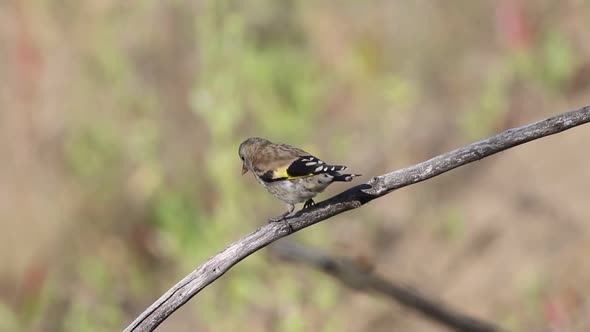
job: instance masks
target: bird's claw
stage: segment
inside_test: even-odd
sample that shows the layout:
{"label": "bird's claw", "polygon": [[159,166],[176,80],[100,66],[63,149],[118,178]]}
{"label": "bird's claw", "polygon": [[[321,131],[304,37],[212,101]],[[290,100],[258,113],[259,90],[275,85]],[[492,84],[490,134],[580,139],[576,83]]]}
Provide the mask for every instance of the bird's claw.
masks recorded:
{"label": "bird's claw", "polygon": [[293,211],[288,211],[278,216],[270,218],[269,221],[269,223],[276,222],[280,222],[286,219],[292,212]]}
{"label": "bird's claw", "polygon": [[308,199],[304,204],[303,209],[309,208],[310,207],[316,204],[315,203],[313,200],[314,199]]}

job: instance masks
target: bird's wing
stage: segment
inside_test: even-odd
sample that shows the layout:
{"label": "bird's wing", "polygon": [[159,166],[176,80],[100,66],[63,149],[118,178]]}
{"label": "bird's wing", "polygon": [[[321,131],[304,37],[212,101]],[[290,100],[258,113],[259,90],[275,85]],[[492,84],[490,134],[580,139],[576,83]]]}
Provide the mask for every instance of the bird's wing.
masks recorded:
{"label": "bird's wing", "polygon": [[309,155],[307,156],[303,156],[295,160],[290,164],[286,170],[287,175],[290,177],[294,177],[309,176],[324,173],[341,171],[346,169],[346,166],[334,165],[329,165],[314,156]]}
{"label": "bird's wing", "polygon": [[259,161],[260,167],[260,176],[264,181],[269,182],[283,180],[289,180],[316,175],[323,173],[336,172],[346,169],[346,166],[329,165],[319,159],[300,149],[285,145],[281,145],[277,144],[275,149],[270,153],[271,156],[264,163]]}

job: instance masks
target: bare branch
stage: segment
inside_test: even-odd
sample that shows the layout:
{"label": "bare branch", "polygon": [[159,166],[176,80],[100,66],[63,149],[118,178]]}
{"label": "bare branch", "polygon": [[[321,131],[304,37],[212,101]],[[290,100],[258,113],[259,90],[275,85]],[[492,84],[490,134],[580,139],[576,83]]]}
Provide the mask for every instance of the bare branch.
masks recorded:
{"label": "bare branch", "polygon": [[511,129],[492,137],[449,152],[413,166],[375,177],[367,183],[352,188],[312,207],[301,211],[284,222],[271,223],[259,228],[250,234],[233,243],[223,251],[215,255],[176,284],[136,318],[124,331],[152,331],[176,310],[188,301],[205,287],[214,281],[243,259],[263,247],[283,237],[341,213],[361,206],[372,200],[385,195],[397,189],[423,181],[451,170],[521,144],[560,132],[590,122],[590,105],[580,109],[559,115],[519,128]]}
{"label": "bare branch", "polygon": [[312,248],[281,240],[269,247],[275,255],[284,260],[306,264],[332,276],[348,287],[367,292],[371,292],[387,296],[397,303],[417,311],[426,317],[456,331],[471,332],[495,332],[502,330],[493,324],[467,315],[451,309],[441,302],[429,298],[409,286],[389,281],[375,274],[371,268],[361,262],[342,257],[332,257]]}

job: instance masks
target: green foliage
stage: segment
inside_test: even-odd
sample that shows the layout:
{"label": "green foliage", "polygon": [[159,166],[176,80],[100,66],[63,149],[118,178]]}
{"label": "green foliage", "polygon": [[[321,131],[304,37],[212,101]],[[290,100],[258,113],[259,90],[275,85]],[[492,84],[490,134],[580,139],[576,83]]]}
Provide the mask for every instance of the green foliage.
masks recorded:
{"label": "green foliage", "polygon": [[64,319],[63,332],[88,331],[95,331],[100,332],[105,331],[111,331],[119,327],[118,325],[122,317],[122,313],[120,309],[115,306],[103,306],[95,305],[79,300],[74,302]]}
{"label": "green foliage", "polygon": [[83,178],[88,178],[105,180],[113,173],[113,169],[119,164],[121,160],[120,139],[116,135],[109,123],[96,123],[82,128],[69,140],[66,146],[66,154],[69,160],[69,163],[75,174]]}
{"label": "green foliage", "polygon": [[154,204],[154,222],[156,227],[167,233],[171,236],[171,242],[179,246],[173,253],[178,254],[189,248],[191,244],[199,234],[205,226],[198,214],[198,208],[189,199],[178,192],[161,192],[157,197]]}
{"label": "green foliage", "polygon": [[446,217],[441,225],[441,230],[446,239],[453,243],[460,243],[464,239],[466,230],[466,224],[462,209],[458,207],[453,207],[447,212]]}
{"label": "green foliage", "polygon": [[[278,139],[303,137],[314,128],[308,125],[313,122],[320,104],[322,81],[318,67],[304,50],[294,45],[273,45],[262,47],[253,42],[246,29],[245,17],[236,12],[216,19],[216,25],[205,19],[199,27],[202,39],[211,41],[203,45],[201,64],[202,72],[194,93],[192,105],[195,110],[209,125],[214,143],[232,137],[238,125],[247,118],[245,125],[249,131],[261,132]],[[215,40],[206,39],[210,35],[217,35]],[[215,17],[214,13],[204,17]]]}
{"label": "green foliage", "polygon": [[473,140],[488,136],[495,132],[499,123],[508,110],[508,102],[511,80],[511,76],[509,72],[503,68],[491,72],[484,88],[476,109],[465,113],[461,123],[462,127],[462,131],[469,140]]}
{"label": "green foliage", "polygon": [[513,68],[514,72],[534,82],[538,82],[549,91],[559,92],[564,88],[564,84],[573,76],[578,65],[579,61],[571,44],[560,31],[554,30],[550,30],[544,36],[538,48],[517,51],[512,57]]}
{"label": "green foliage", "polygon": [[108,266],[98,257],[88,257],[80,261],[79,269],[81,277],[92,289],[97,290],[98,293],[109,290],[113,283],[115,278],[112,273]]}
{"label": "green foliage", "polygon": [[308,331],[310,328],[306,320],[302,315],[304,314],[299,311],[291,311],[284,316],[281,320],[279,324],[279,330],[286,332],[297,332]]}
{"label": "green foliage", "polygon": [[529,315],[529,317],[537,317],[542,314],[545,291],[548,286],[548,280],[541,274],[534,270],[532,271],[527,271],[521,275],[519,284],[524,302],[524,307],[525,313]]}
{"label": "green foliage", "polygon": [[522,327],[522,323],[520,319],[518,317],[518,313],[514,312],[510,312],[512,313],[507,314],[505,318],[501,320],[501,326],[507,330],[508,331],[513,331],[518,332],[523,331]]}
{"label": "green foliage", "polygon": [[465,113],[461,123],[463,132],[468,138],[473,140],[493,134],[497,126],[509,110],[509,102],[511,90],[514,86],[515,79],[523,79],[538,83],[545,89],[549,91],[560,92],[574,74],[579,62],[569,41],[563,34],[555,30],[550,30],[545,36],[538,48],[524,49],[517,49],[506,57],[506,61],[502,62],[492,69],[482,91],[481,98],[475,110],[470,110]]}
{"label": "green foliage", "polygon": [[556,31],[551,31],[547,36],[542,46],[541,55],[542,66],[540,72],[542,81],[551,88],[556,89],[561,89],[566,81],[571,78],[577,63],[572,47],[564,35]]}
{"label": "green foliage", "polygon": [[316,305],[318,309],[328,314],[334,306],[338,303],[339,297],[339,290],[342,286],[336,282],[331,278],[326,278],[325,276],[321,276],[317,275],[314,279],[314,283],[313,287],[314,289],[312,301]]}
{"label": "green foliage", "polygon": [[18,315],[10,308],[4,303],[0,301],[0,331],[19,331],[19,322]]}

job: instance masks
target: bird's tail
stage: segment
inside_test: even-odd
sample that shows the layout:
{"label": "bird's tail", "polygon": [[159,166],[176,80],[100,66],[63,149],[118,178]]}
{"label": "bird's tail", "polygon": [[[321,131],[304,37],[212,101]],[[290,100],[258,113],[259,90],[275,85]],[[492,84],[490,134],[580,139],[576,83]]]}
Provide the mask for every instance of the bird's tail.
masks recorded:
{"label": "bird's tail", "polygon": [[361,176],[361,174],[343,174],[335,172],[335,173],[330,174],[333,176],[333,181],[336,182],[348,182],[352,181],[354,177]]}

